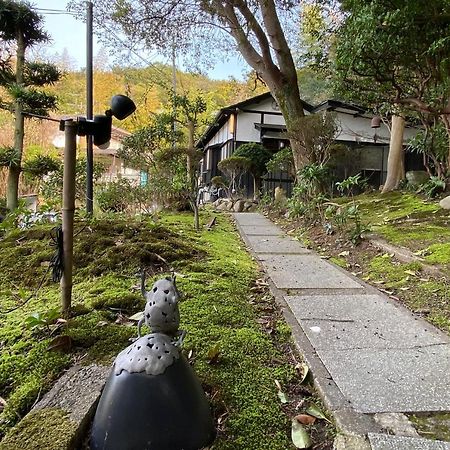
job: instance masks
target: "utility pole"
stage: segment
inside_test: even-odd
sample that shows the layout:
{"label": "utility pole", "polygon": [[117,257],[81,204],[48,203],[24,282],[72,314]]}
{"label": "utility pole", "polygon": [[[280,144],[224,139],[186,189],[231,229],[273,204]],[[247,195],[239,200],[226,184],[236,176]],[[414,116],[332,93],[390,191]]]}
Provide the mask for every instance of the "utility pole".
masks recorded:
{"label": "utility pole", "polygon": [[[86,117],[89,121],[93,119],[93,5],[92,1],[88,0],[87,2],[86,21],[86,106]],[[87,148],[86,187],[86,211],[87,215],[92,216],[93,212],[93,135],[86,135]]]}

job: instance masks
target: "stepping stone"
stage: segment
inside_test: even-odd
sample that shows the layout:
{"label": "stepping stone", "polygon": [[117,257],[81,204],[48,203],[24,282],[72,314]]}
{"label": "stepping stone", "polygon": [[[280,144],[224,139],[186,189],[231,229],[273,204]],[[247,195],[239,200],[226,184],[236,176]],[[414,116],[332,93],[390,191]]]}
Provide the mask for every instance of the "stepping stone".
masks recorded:
{"label": "stepping stone", "polygon": [[327,350],[336,349],[393,349],[419,347],[441,344],[450,344],[450,339],[425,322],[416,318],[408,311],[399,305],[380,296],[374,295],[358,294],[360,295],[328,295],[306,296],[286,296],[285,299],[314,348]]}
{"label": "stepping stone", "polygon": [[419,438],[396,436],[372,433],[368,433],[368,437],[373,450],[450,450],[450,442],[435,441]]}
{"label": "stepping stone", "polygon": [[357,411],[364,413],[393,412],[415,412],[450,411],[450,391],[448,387],[450,368],[450,343],[406,349],[368,349],[330,350],[318,349],[317,352],[339,389]]}
{"label": "stepping stone", "polygon": [[243,226],[254,225],[273,225],[273,223],[268,219],[262,215],[258,213],[235,213],[234,216],[239,225]]}
{"label": "stepping stone", "polygon": [[283,236],[284,234],[282,230],[272,224],[263,224],[259,225],[240,225],[240,229],[241,229],[243,234],[247,236]]}
{"label": "stepping stone", "polygon": [[289,254],[307,254],[311,252],[303,246],[296,240],[285,236],[265,236],[251,235],[246,237],[254,253]]}
{"label": "stepping stone", "polygon": [[261,254],[259,258],[278,289],[311,289],[362,288],[362,286],[347,275],[315,255],[281,255]]}

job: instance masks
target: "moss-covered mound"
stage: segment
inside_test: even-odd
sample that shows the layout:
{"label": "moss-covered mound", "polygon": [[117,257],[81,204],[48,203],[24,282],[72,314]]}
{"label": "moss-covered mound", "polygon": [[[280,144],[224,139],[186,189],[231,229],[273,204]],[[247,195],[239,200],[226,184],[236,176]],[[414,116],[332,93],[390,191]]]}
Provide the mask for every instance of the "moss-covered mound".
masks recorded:
{"label": "moss-covered mound", "polygon": [[[3,344],[0,362],[0,394],[7,402],[0,418],[0,433],[8,430],[28,411],[38,396],[42,396],[63,369],[76,361],[89,362],[93,360],[110,363],[118,352],[128,345],[131,337],[136,335],[136,326],[127,320],[127,316],[144,309],[144,303],[139,291],[140,280],[135,274],[145,265],[156,278],[166,274],[171,266],[178,272],[177,285],[184,295],[181,305],[181,328],[187,331],[184,350],[210,397],[218,426],[218,436],[213,448],[220,450],[285,450],[292,447],[290,439],[290,420],[284,412],[277,394],[276,380],[288,390],[298,375],[287,357],[291,353],[286,346],[289,333],[284,322],[278,316],[271,327],[270,334],[261,324],[258,307],[267,315],[267,294],[253,290],[259,274],[256,264],[248,254],[227,218],[219,216],[213,230],[198,233],[193,230],[191,214],[164,215],[158,224],[144,222],[118,217],[114,220],[98,220],[76,226],[73,304],[74,315],[64,326],[42,325],[30,331],[23,322],[31,313],[48,311],[59,305],[59,285],[48,283],[42,288],[37,299],[33,298],[25,306],[10,314],[2,315],[0,323],[0,340]],[[25,259],[48,250],[48,227],[15,234],[0,242],[0,252],[8,248],[7,263],[2,260],[2,268],[14,267],[0,273],[0,285],[9,287],[0,292],[1,309],[21,303],[19,288],[27,295],[36,284],[33,280],[47,269],[36,262],[28,264]],[[47,351],[52,338],[63,333],[71,338],[71,348],[67,353]],[[14,430],[2,443],[14,443]],[[212,217],[203,212],[202,222],[208,223]],[[28,248],[26,257],[21,254],[23,248]],[[47,433],[47,423],[41,433]],[[35,448],[55,448],[45,445]]]}
{"label": "moss-covered mound", "polygon": [[73,448],[74,438],[77,426],[67,418],[67,414],[63,410],[49,408],[37,411],[30,414],[16,426],[0,444],[0,450],[16,450],[20,449],[33,450],[69,450]]}

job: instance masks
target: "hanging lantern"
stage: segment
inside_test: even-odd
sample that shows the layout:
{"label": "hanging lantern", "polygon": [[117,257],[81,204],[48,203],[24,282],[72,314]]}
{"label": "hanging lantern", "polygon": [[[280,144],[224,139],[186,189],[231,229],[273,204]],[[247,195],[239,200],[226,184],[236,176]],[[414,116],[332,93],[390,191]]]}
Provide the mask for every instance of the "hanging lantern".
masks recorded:
{"label": "hanging lantern", "polygon": [[123,450],[128,449],[151,450],[198,450],[211,444],[215,436],[213,421],[208,402],[200,383],[188,362],[182,355],[180,349],[185,333],[178,330],[179,320],[178,303],[180,296],[175,284],[175,278],[166,278],[157,281],[149,292],[144,290],[145,280],[143,276],[142,291],[146,300],[144,315],[138,326],[138,335],[144,322],[153,332],[139,338],[118,355],[101,397],[95,416],[92,428],[90,446],[92,450]]}
{"label": "hanging lantern", "polygon": [[381,124],[381,117],[379,116],[374,116],[371,121],[371,128],[380,128]]}

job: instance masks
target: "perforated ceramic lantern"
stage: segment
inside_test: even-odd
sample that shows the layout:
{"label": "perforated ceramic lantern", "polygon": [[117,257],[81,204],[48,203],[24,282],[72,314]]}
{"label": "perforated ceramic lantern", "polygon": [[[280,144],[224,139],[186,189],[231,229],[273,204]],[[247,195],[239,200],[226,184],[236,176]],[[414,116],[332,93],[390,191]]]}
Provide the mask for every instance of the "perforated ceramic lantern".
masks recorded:
{"label": "perforated ceramic lantern", "polygon": [[[90,446],[94,450],[197,450],[207,446],[214,440],[215,432],[209,405],[200,383],[186,359],[181,354],[180,347],[185,333],[178,330],[179,320],[178,303],[180,296],[173,277],[156,281],[149,293],[142,289],[146,302],[144,316],[138,327],[139,338],[117,356],[99,403],[93,423]],[[144,336],[140,336],[141,325],[145,322],[152,332]]]}

